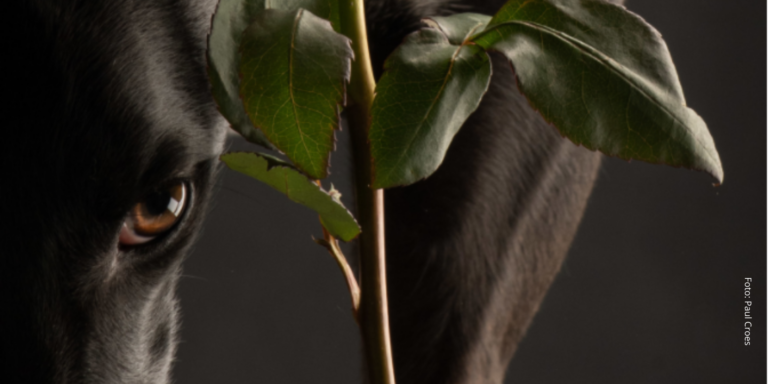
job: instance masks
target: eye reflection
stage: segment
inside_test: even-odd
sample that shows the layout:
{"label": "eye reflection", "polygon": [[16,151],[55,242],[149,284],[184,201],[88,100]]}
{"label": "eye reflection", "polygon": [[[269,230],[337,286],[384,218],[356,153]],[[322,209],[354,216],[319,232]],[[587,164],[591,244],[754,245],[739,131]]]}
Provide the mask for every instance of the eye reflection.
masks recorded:
{"label": "eye reflection", "polygon": [[120,232],[119,241],[121,245],[133,245],[145,243],[171,229],[181,216],[184,211],[188,197],[187,188],[185,182],[178,182],[168,188],[153,191],[133,206]]}

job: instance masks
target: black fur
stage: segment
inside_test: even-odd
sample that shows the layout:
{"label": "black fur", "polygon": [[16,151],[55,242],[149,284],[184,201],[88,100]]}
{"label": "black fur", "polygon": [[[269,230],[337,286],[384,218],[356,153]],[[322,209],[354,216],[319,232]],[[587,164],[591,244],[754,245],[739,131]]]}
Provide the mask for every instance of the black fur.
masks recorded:
{"label": "black fur", "polygon": [[596,177],[600,161],[599,155],[578,147],[564,139],[533,110],[517,89],[506,59],[494,57],[494,82],[479,109],[457,135],[442,166],[432,177],[414,186],[386,191],[388,272],[393,350],[398,383],[502,383],[508,363],[560,266],[574,236]]}
{"label": "black fur", "polygon": [[[8,45],[4,49],[3,72],[9,75],[10,85],[4,86],[2,161],[7,180],[0,190],[0,214],[7,225],[0,235],[3,245],[0,269],[0,291],[4,300],[1,324],[0,364],[3,383],[132,383],[167,382],[175,348],[178,311],[175,290],[181,262],[200,224],[225,130],[210,100],[204,69],[205,27],[214,2],[205,9],[176,1],[67,1],[12,1],[3,8]],[[146,192],[177,179],[190,180],[194,199],[177,229],[153,243],[131,249],[119,249],[117,235],[127,212]]]}
{"label": "black fur", "polygon": [[[9,0],[3,10],[3,103],[0,121],[5,137],[0,140],[4,181],[0,189],[0,216],[3,222],[0,279],[3,313],[0,317],[0,374],[4,383],[167,383],[175,350],[178,313],[175,289],[183,259],[201,225],[226,127],[210,100],[204,68],[205,35],[215,2],[208,0]],[[398,383],[500,383],[508,362],[564,258],[582,214],[599,166],[599,155],[574,146],[543,121],[518,92],[508,62],[495,57],[493,85],[482,104],[456,138],[441,169],[426,181],[386,192],[391,318]],[[426,16],[468,11],[492,13],[503,3],[496,1],[475,5],[455,1],[370,0],[368,7],[372,56],[378,73],[385,57]],[[150,190],[180,179],[190,183],[194,198],[175,230],[153,242],[132,248],[118,248],[118,232],[129,208]]]}

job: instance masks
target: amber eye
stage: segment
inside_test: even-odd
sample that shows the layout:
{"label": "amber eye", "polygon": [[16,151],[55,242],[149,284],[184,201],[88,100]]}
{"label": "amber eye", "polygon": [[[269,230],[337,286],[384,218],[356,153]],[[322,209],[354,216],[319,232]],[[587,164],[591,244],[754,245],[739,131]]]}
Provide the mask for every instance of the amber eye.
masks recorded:
{"label": "amber eye", "polygon": [[133,206],[120,232],[119,241],[122,245],[132,245],[144,243],[171,229],[181,216],[185,208],[188,192],[185,183],[179,182],[169,187],[154,191]]}

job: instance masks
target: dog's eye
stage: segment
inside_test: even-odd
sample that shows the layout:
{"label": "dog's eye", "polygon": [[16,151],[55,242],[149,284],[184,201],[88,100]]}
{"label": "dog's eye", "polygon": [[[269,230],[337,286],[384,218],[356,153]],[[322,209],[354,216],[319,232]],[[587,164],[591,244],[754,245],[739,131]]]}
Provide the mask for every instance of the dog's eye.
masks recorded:
{"label": "dog's eye", "polygon": [[184,210],[188,196],[188,190],[184,182],[179,182],[167,188],[154,191],[133,206],[120,232],[119,241],[121,245],[134,245],[144,243],[171,229],[181,216]]}

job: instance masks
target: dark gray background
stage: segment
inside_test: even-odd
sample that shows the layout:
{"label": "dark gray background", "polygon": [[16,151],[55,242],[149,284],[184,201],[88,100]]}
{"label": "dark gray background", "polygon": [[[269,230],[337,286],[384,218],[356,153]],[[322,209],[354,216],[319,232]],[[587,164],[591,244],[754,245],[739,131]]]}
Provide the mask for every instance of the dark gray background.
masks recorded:
{"label": "dark gray background", "polygon": [[[725,185],[715,189],[705,174],[607,158],[572,250],[510,366],[507,383],[765,383],[766,160],[766,2],[761,0],[629,0],[628,6],[662,32],[672,52],[689,104],[707,121],[721,155],[725,171]],[[226,170],[202,237],[186,265],[180,289],[184,318],[175,376],[178,383],[359,383],[361,376],[359,336],[349,310],[349,298],[338,268],[327,253],[309,239],[321,234],[314,215],[258,183]],[[754,277],[755,323],[752,346],[743,346],[743,277]],[[334,155],[334,164],[340,165],[349,157],[343,153]]]}

